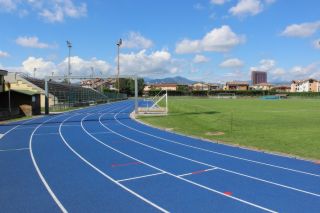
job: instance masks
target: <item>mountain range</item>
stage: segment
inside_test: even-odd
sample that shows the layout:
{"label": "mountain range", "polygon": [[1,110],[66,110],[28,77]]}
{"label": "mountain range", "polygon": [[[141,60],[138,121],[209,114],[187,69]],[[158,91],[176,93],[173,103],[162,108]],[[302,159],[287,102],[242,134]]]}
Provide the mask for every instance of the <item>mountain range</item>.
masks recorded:
{"label": "mountain range", "polygon": [[169,77],[161,79],[158,79],[144,78],[145,83],[148,84],[162,84],[166,83],[166,84],[170,83],[177,84],[186,85],[190,85],[196,83],[196,81],[190,80],[186,78],[180,76],[176,76],[174,77]]}

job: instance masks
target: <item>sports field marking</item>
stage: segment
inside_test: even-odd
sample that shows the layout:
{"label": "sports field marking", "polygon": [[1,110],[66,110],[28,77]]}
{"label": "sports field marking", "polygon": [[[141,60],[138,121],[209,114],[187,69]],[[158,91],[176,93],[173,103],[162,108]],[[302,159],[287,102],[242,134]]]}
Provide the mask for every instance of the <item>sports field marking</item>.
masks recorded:
{"label": "sports field marking", "polygon": [[67,211],[60,201],[56,196],[52,190],[44,177],[41,172],[40,168],[39,168],[34,156],[32,149],[32,143],[33,137],[35,133],[42,125],[43,124],[57,117],[52,117],[54,118],[51,118],[38,125],[33,131],[30,137],[29,144],[29,149],[31,158],[34,166],[42,182],[52,198],[58,206],[63,213],[67,213]]}
{"label": "sports field marking", "polygon": [[104,132],[92,132],[90,133],[96,135],[103,134],[111,134],[111,132],[106,132],[108,131]]}
{"label": "sports field marking", "polygon": [[157,173],[147,175],[139,176],[138,176],[130,178],[123,179],[119,180],[117,180],[117,182],[121,182],[133,180],[144,178],[154,176],[165,174],[167,173],[164,172],[161,172]]}
{"label": "sports field marking", "polygon": [[179,155],[160,149],[143,143],[128,137],[112,130],[103,124],[100,119],[103,115],[102,114],[99,118],[99,123],[109,131],[111,131],[115,134],[119,136],[129,140],[133,142],[149,148],[157,151],[183,159],[193,162],[210,167],[215,167],[223,171],[234,174],[252,179],[266,183],[274,185],[292,190],[296,191],[315,196],[320,197],[320,195],[315,193],[303,190],[297,188],[274,182],[259,178],[241,173],[215,166],[216,165],[209,164],[199,161],[189,158]]}
{"label": "sports field marking", "polygon": [[17,128],[20,127],[20,126],[30,122],[38,119],[43,118],[44,117],[40,117],[36,118],[30,119],[26,121],[16,125],[16,126],[10,129],[4,133],[3,133],[1,138],[0,136],[0,139],[4,136],[12,131]]}
{"label": "sports field marking", "polygon": [[58,133],[37,133],[33,135],[38,136],[52,135],[58,135]]}
{"label": "sports field marking", "polygon": [[192,172],[179,175],[177,176],[182,177],[192,175],[204,173],[210,171],[217,170],[219,169],[215,167],[215,168],[208,169],[196,171]]}
{"label": "sports field marking", "polygon": [[[59,133],[65,145],[78,157],[84,162],[96,171],[111,181],[125,190],[135,196],[142,200],[148,204],[154,207],[162,212],[169,213],[169,211],[168,211],[149,200],[135,192],[128,188],[122,184],[118,182],[114,179],[99,169],[87,160],[70,146],[62,135],[61,128],[63,124],[67,119],[62,122],[61,123],[59,127]],[[85,118],[90,115],[88,115],[83,118]],[[83,129],[82,122],[81,124],[81,125]],[[88,135],[91,133],[87,132]]]}
{"label": "sports field marking", "polygon": [[293,169],[286,167],[276,165],[262,162],[249,159],[245,158],[243,158],[227,154],[206,149],[195,146],[189,145],[172,140],[168,139],[158,136],[148,133],[142,131],[129,126],[123,123],[117,119],[116,114],[115,118],[118,123],[130,129],[143,134],[159,139],[176,144],[178,144],[187,147],[203,151],[208,152],[215,154],[224,156],[241,160],[267,166],[276,168],[290,171],[303,174],[319,177],[320,177],[320,175],[315,174],[299,170]]}
{"label": "sports field marking", "polygon": [[25,151],[30,149],[28,148],[19,148],[17,149],[8,149],[0,150],[0,152],[6,152],[19,151]]}
{"label": "sports field marking", "polygon": [[0,134],[0,140],[4,135],[6,134]]}
{"label": "sports field marking", "polygon": [[[268,212],[272,212],[274,213],[277,212],[250,202],[244,200],[233,196],[228,196],[224,194],[224,193],[208,187],[178,176],[174,174],[147,163],[136,158],[125,153],[120,151],[121,150],[115,149],[115,148],[104,143],[103,142],[92,135],[84,128],[83,123],[84,120],[87,116],[81,120],[81,125],[84,131],[91,137],[96,141],[102,145],[112,150],[136,161],[138,161],[154,169],[160,171],[158,172],[163,172],[171,176],[194,185],[212,192],[229,198],[248,205],[256,208],[264,210]],[[103,115],[103,114],[99,117],[99,121]]]}
{"label": "sports field marking", "polygon": [[122,164],[111,164],[111,167],[124,167],[134,165],[140,165],[143,163],[136,161],[138,162],[130,162]]}

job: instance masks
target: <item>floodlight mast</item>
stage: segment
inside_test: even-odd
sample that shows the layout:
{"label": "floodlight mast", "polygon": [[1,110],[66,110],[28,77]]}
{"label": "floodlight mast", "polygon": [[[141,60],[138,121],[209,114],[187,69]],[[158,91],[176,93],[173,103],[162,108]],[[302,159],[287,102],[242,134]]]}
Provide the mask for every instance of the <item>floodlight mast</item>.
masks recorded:
{"label": "floodlight mast", "polygon": [[120,93],[120,84],[119,80],[120,70],[120,48],[122,44],[122,39],[120,38],[116,45],[117,45],[117,83],[118,93]]}
{"label": "floodlight mast", "polygon": [[70,62],[71,53],[72,43],[68,40],[66,41],[67,45],[68,49],[69,49],[68,60],[68,75],[69,85],[71,82],[70,83],[71,68],[71,60]]}

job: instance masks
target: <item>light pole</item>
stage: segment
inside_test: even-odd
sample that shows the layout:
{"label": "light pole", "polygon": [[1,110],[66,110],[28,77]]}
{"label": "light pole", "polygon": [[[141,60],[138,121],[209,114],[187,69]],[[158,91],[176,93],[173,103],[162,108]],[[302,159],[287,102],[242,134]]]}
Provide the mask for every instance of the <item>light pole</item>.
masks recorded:
{"label": "light pole", "polygon": [[69,85],[71,83],[70,80],[71,70],[71,66],[70,59],[71,53],[72,43],[68,40],[66,41],[67,45],[68,49],[69,49],[68,62],[68,79]]}
{"label": "light pole", "polygon": [[117,56],[118,55],[117,63],[118,61],[117,66],[117,79],[118,93],[120,92],[120,84],[119,80],[120,70],[120,56],[119,58],[120,51],[120,47],[122,44],[122,39],[120,38],[116,45],[117,45],[117,54],[118,52]]}

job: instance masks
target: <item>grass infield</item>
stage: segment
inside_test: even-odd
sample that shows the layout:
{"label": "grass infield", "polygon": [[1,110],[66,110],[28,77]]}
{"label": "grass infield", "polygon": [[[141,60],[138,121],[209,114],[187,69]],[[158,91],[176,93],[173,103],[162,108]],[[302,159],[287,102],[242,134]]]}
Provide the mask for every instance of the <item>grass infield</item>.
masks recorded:
{"label": "grass infield", "polygon": [[170,97],[169,100],[169,115],[161,117],[159,116],[139,117],[142,121],[158,127],[170,129],[176,132],[222,142],[232,144],[263,150],[288,154],[311,159],[320,159],[320,99],[299,99],[277,100],[239,99],[222,99],[188,98],[189,97],[180,98]]}

